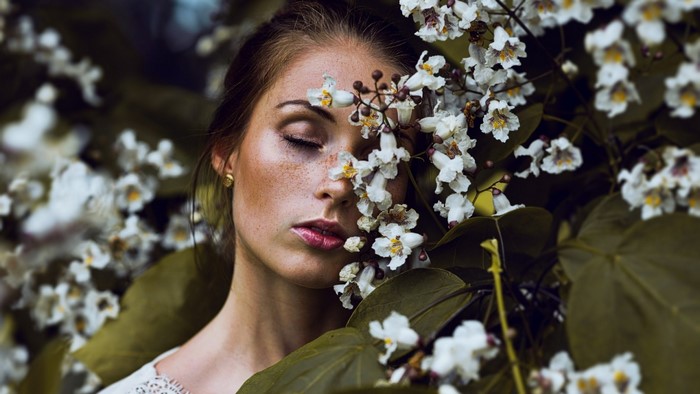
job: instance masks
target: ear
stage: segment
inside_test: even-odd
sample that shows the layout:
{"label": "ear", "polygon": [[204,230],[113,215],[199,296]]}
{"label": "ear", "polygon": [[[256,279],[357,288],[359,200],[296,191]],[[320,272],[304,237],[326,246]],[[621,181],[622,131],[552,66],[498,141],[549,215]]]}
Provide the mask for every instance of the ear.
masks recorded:
{"label": "ear", "polygon": [[212,148],[211,159],[211,163],[213,168],[219,175],[219,176],[223,177],[227,174],[233,174],[235,170],[237,161],[238,147],[231,151],[220,146],[219,146]]}

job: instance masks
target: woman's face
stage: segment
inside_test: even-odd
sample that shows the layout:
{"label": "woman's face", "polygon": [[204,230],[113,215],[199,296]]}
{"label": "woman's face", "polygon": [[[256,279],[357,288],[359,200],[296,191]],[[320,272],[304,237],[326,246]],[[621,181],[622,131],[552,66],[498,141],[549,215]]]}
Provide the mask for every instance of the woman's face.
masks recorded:
{"label": "woman's face", "polygon": [[[306,95],[307,89],[320,87],[323,82],[323,73],[327,73],[337,79],[337,89],[351,91],[355,79],[370,84],[373,69],[382,69],[385,82],[390,83],[388,76],[400,70],[377,60],[365,50],[354,46],[322,48],[300,56],[284,70],[273,85],[260,99],[254,108],[249,125],[239,146],[230,159],[229,169],[235,176],[233,214],[236,231],[236,264],[262,265],[284,279],[305,287],[314,288],[328,287],[337,282],[339,270],[355,257],[341,247],[347,237],[360,234],[356,222],[360,216],[352,186],[348,180],[330,180],[328,170],[337,165],[339,152],[347,151],[359,158],[366,158],[374,147],[378,147],[377,139],[363,139],[358,127],[350,125],[347,120],[355,106],[329,109],[309,106]],[[394,202],[404,201],[408,177],[401,171],[399,177],[389,183],[388,191],[392,193]],[[404,146],[411,147],[411,141],[404,141]],[[406,139],[416,138],[412,133]]]}

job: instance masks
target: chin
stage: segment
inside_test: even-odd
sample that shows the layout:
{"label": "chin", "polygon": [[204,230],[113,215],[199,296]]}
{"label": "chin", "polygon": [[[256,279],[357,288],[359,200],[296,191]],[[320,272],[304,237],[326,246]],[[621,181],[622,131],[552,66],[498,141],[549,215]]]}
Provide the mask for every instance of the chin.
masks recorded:
{"label": "chin", "polygon": [[339,273],[343,266],[347,264],[345,261],[337,263],[333,263],[328,261],[323,261],[309,264],[305,264],[297,269],[287,272],[285,276],[292,282],[299,286],[311,289],[328,289],[339,282]]}

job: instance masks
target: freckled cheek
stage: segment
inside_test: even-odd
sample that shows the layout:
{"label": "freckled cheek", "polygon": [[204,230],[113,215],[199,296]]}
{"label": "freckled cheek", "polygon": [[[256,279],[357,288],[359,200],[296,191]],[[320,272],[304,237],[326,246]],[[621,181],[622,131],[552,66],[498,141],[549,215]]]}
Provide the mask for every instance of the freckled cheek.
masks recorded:
{"label": "freckled cheek", "polygon": [[394,204],[404,203],[405,199],[409,180],[407,174],[400,169],[397,178],[389,181],[387,185],[387,190],[392,196],[392,200]]}

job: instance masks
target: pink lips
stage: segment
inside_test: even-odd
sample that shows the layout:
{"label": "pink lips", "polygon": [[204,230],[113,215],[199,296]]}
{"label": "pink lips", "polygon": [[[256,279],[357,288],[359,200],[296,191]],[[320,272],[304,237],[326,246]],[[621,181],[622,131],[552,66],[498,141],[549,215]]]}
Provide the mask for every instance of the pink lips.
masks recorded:
{"label": "pink lips", "polygon": [[323,250],[332,250],[341,247],[345,242],[346,237],[341,226],[334,222],[323,220],[308,221],[292,227],[292,231],[300,237],[304,243],[313,248]]}

